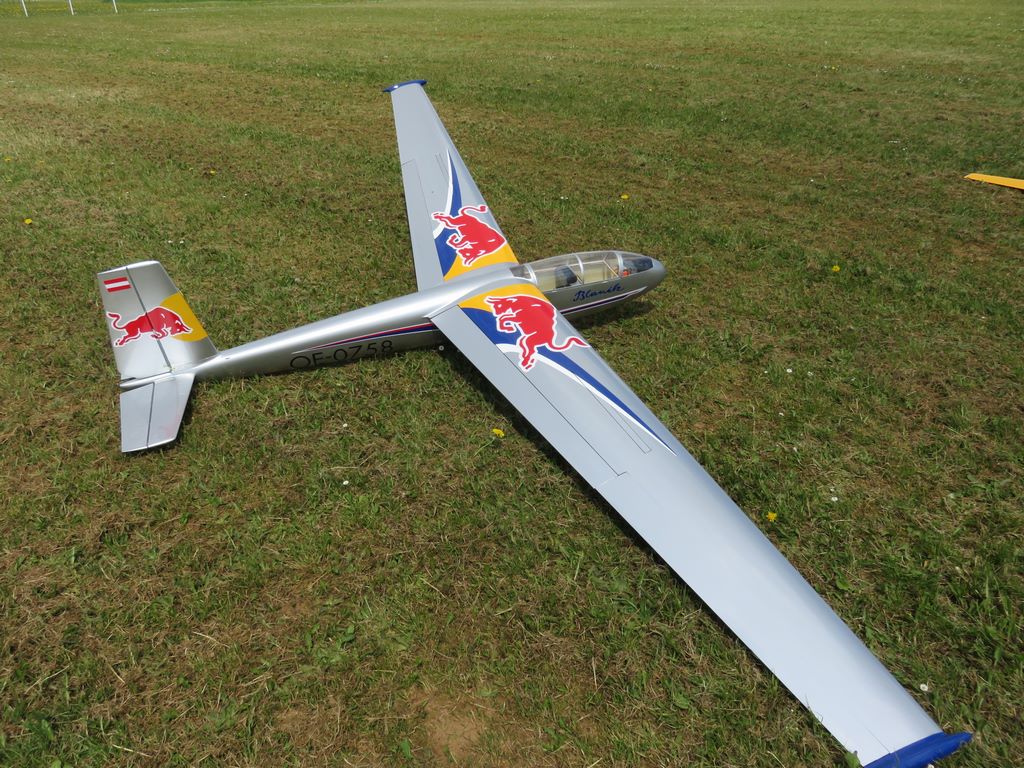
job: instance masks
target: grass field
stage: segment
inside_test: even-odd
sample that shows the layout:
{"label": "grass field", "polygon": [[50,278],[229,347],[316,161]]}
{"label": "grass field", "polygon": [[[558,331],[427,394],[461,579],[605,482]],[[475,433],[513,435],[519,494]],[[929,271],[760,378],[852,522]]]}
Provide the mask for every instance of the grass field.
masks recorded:
{"label": "grass field", "polygon": [[162,260],[220,348],[414,290],[387,83],[420,77],[521,258],[610,246],[648,253],[665,261],[670,276],[639,308],[583,327],[588,338],[946,730],[973,730],[976,741],[944,766],[1012,766],[1024,747],[1024,514],[1024,196],[961,179],[972,170],[1024,178],[1024,5],[1018,2],[580,2],[119,2],[121,12],[84,0],[73,19],[59,2],[0,5],[0,439],[0,765],[11,766],[189,765],[316,766],[847,766],[838,744],[560,461],[457,352],[418,352],[305,374],[199,386],[179,445],[143,456],[120,456],[116,376],[93,279],[97,270],[148,258]]}

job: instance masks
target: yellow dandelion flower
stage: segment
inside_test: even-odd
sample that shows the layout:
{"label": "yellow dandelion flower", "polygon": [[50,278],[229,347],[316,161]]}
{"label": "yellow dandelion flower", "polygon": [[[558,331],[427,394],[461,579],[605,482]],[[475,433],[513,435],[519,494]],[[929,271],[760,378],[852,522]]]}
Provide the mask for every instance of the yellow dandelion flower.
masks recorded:
{"label": "yellow dandelion flower", "polygon": [[33,219],[29,218],[25,218],[22,222],[26,225],[32,225],[33,223]]}
{"label": "yellow dandelion flower", "polygon": [[623,193],[625,194],[620,195],[620,199],[623,200],[627,200],[631,197],[629,196],[631,195]]}
{"label": "yellow dandelion flower", "polygon": [[505,438],[505,434],[503,430],[499,428],[492,428],[491,432],[496,438],[501,439]]}
{"label": "yellow dandelion flower", "polygon": [[4,156],[3,160],[5,161],[3,162],[10,162],[12,161],[12,157],[8,156]]}
{"label": "yellow dandelion flower", "polygon": [[776,512],[768,512],[766,516],[769,522],[773,522],[777,519],[778,515]]}
{"label": "yellow dandelion flower", "polygon": [[834,273],[838,273],[841,269],[840,265],[836,264],[832,266],[832,272]]}

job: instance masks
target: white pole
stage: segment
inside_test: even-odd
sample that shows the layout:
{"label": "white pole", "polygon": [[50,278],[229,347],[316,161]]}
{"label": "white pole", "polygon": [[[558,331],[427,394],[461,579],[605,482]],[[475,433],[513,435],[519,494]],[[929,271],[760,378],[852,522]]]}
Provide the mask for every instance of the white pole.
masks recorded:
{"label": "white pole", "polygon": [[115,12],[116,15],[118,12],[118,10],[116,0],[112,0],[114,12]]}
{"label": "white pole", "polygon": [[72,16],[75,15],[75,12],[72,4],[72,0],[67,0],[70,11]]}
{"label": "white pole", "polygon": [[28,13],[27,8],[25,4],[25,0],[21,0],[21,5],[25,16],[28,17]]}

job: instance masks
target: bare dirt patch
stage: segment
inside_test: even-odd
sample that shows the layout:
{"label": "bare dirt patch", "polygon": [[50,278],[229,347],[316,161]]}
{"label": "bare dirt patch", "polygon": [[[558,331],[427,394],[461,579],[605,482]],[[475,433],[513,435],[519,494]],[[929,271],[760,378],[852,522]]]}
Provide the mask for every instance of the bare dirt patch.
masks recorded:
{"label": "bare dirt patch", "polygon": [[487,729],[487,720],[484,711],[465,701],[456,700],[435,691],[418,690],[410,698],[411,707],[422,713],[423,720],[418,732],[438,765],[460,764],[478,754],[478,748]]}

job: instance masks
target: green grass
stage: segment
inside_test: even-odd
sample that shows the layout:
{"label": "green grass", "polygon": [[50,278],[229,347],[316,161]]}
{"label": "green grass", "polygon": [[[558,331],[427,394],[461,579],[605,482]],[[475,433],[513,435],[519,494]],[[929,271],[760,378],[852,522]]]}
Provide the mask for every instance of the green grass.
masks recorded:
{"label": "green grass", "polygon": [[0,392],[0,765],[844,766],[839,746],[454,352],[420,352],[300,375],[199,386],[180,445],[144,456],[120,456],[115,375],[92,275],[131,260],[161,259],[220,347],[414,290],[389,100],[380,86],[420,76],[521,257],[613,245],[665,260],[670,277],[640,308],[583,330],[604,355],[945,729],[977,734],[950,766],[1012,765],[1024,744],[1022,643],[1024,196],[961,179],[972,170],[1022,178],[1023,9],[1018,2],[548,3],[119,3],[121,14],[83,0],[74,19],[58,3],[0,6]]}

